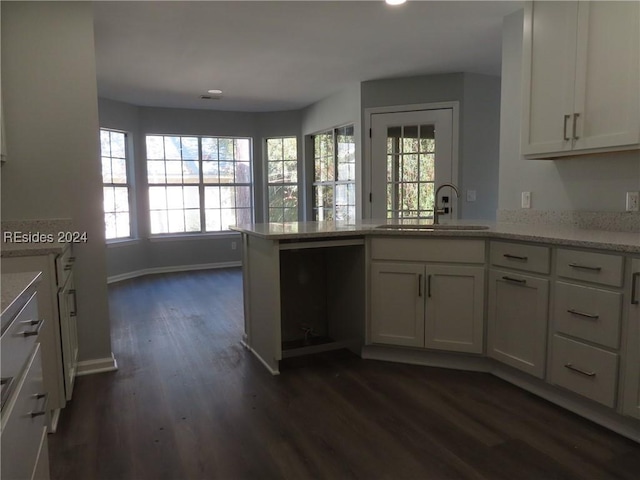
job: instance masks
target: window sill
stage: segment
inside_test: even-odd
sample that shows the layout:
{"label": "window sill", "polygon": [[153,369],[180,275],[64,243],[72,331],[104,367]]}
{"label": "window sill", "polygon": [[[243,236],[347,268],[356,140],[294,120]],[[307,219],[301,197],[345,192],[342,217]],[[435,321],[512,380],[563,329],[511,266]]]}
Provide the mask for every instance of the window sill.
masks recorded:
{"label": "window sill", "polygon": [[106,243],[107,248],[114,248],[130,246],[138,244],[142,241],[138,238],[129,238],[125,239],[117,239],[107,240]]}
{"label": "window sill", "polygon": [[203,234],[169,234],[152,236],[147,239],[151,242],[166,242],[181,241],[204,240],[208,240],[232,238],[236,238],[240,236],[240,232],[225,231],[227,232],[215,232]]}

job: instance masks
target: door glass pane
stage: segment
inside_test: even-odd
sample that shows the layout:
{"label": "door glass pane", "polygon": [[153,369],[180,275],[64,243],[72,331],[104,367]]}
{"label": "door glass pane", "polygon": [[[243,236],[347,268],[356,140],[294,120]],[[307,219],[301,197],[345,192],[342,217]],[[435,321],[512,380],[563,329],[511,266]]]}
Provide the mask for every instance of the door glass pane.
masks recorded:
{"label": "door glass pane", "polygon": [[435,177],[435,133],[433,125],[406,125],[402,127],[395,126],[387,128],[387,197],[386,201],[387,209],[387,218],[431,218],[433,214],[433,184]]}

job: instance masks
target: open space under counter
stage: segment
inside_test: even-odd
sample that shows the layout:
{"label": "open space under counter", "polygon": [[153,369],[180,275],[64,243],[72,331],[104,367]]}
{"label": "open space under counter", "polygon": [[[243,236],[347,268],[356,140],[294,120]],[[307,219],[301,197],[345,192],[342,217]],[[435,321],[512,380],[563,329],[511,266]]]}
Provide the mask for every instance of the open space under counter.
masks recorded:
{"label": "open space under counter", "polygon": [[284,358],[334,349],[347,348],[359,354],[364,340],[365,322],[365,242],[363,237],[323,239],[274,240],[243,234],[244,257],[243,262],[243,277],[245,297],[245,344],[273,374],[279,373],[279,361]]}

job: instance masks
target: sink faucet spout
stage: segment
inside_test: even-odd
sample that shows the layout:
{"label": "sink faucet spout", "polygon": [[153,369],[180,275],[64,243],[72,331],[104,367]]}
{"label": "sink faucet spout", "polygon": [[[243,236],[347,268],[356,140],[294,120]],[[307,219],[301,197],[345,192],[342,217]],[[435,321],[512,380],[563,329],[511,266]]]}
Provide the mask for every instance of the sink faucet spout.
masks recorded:
{"label": "sink faucet spout", "polygon": [[444,207],[438,208],[438,194],[441,189],[445,187],[450,187],[455,193],[457,198],[459,198],[459,193],[458,188],[454,185],[450,183],[444,183],[437,188],[435,194],[435,205],[433,217],[433,224],[435,225],[439,224],[439,215],[443,214],[448,213]]}

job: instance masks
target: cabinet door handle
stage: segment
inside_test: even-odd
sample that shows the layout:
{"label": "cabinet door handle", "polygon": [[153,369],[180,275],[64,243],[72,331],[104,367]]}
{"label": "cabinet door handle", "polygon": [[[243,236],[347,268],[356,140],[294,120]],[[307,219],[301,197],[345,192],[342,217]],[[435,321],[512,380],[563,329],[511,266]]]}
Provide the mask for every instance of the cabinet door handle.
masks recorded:
{"label": "cabinet door handle", "polygon": [[563,130],[563,138],[566,142],[567,141],[571,140],[571,138],[567,136],[567,123],[571,116],[572,115],[564,115]]}
{"label": "cabinet door handle", "polygon": [[422,297],[422,274],[419,274],[418,277],[418,296],[421,297]]}
{"label": "cabinet door handle", "polygon": [[34,336],[38,335],[43,324],[44,320],[45,319],[39,319],[41,320],[33,321],[28,321],[29,325],[33,325],[36,327],[32,330],[25,330],[18,333],[19,335],[23,335],[25,337]]}
{"label": "cabinet door handle", "polygon": [[574,113],[573,116],[573,127],[572,125],[573,131],[573,138],[574,140],[578,140],[580,138],[577,134],[577,120],[580,115],[579,113]]}
{"label": "cabinet door handle", "polygon": [[68,314],[73,317],[77,316],[77,307],[76,290],[72,289],[67,292],[68,295],[72,295],[73,297],[73,311]]}
{"label": "cabinet door handle", "polygon": [[506,281],[512,282],[524,285],[525,283],[526,285],[526,280],[522,279],[518,279],[506,276],[503,276],[502,279]]}
{"label": "cabinet door handle", "polygon": [[640,302],[636,296],[638,278],[640,278],[640,272],[634,272],[632,275],[632,283],[631,287],[632,291],[631,298],[631,304],[635,305],[640,304]]}
{"label": "cabinet door handle", "polygon": [[510,259],[525,261],[529,260],[527,256],[521,256],[509,254],[503,254],[504,257]]}
{"label": "cabinet door handle", "polygon": [[595,314],[591,314],[582,312],[572,309],[568,309],[567,312],[572,314],[575,315],[584,317],[592,319],[598,319],[600,315]]}
{"label": "cabinet door handle", "polygon": [[33,411],[30,412],[30,416],[33,418],[44,415],[47,413],[48,398],[48,393],[44,393],[40,394],[35,394],[34,397],[36,399],[40,399],[44,398],[44,401],[41,410]]}
{"label": "cabinet door handle", "polygon": [[427,280],[427,287],[428,297],[431,298],[431,283],[432,275],[428,275]]}
{"label": "cabinet door handle", "polygon": [[595,377],[597,373],[593,372],[589,372],[576,367],[570,363],[564,365],[565,367],[566,368],[577,373],[590,377]]}
{"label": "cabinet door handle", "polygon": [[598,271],[598,272],[602,270],[602,267],[596,267],[584,265],[582,265],[574,263],[569,263],[568,265],[573,268],[588,270],[593,271]]}

